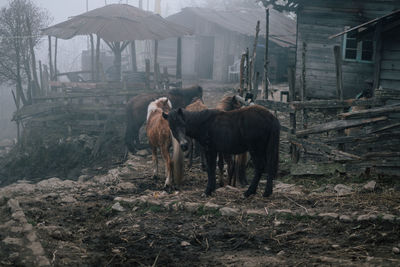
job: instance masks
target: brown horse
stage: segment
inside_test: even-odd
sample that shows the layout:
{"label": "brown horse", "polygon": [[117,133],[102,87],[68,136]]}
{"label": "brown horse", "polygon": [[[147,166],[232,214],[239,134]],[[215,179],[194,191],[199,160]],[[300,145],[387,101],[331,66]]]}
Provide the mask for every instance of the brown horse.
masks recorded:
{"label": "brown horse", "polygon": [[[150,145],[152,149],[152,159],[154,167],[152,176],[157,177],[158,173],[158,166],[157,149],[159,148],[165,163],[165,172],[166,176],[165,187],[169,187],[173,184],[171,183],[180,184],[183,176],[183,153],[180,148],[179,144],[171,134],[167,121],[162,118],[162,112],[169,112],[171,108],[171,102],[166,97],[162,97],[150,103],[148,107],[146,131]],[[169,151],[172,141],[173,145],[173,157],[171,162]]]}
{"label": "brown horse", "polygon": [[263,195],[268,196],[272,194],[273,179],[277,176],[279,160],[279,150],[280,124],[277,118],[264,107],[257,105],[250,106],[227,112],[214,109],[209,109],[198,112],[190,112],[180,108],[172,110],[169,114],[163,113],[163,117],[168,120],[169,125],[173,135],[179,142],[183,150],[187,150],[188,145],[187,136],[195,139],[205,147],[207,162],[208,181],[205,193],[208,197],[216,188],[215,172],[216,166],[216,158],[218,152],[237,155],[249,151],[255,168],[255,174],[251,183],[248,189],[244,194],[246,197],[256,193],[256,192],[262,173],[267,172],[267,181],[265,190]]}
{"label": "brown horse", "polygon": [[[247,156],[247,152],[239,155],[234,155],[232,160],[232,155],[219,153],[218,156],[218,167],[220,172],[219,179],[220,186],[224,185],[223,177],[224,161],[227,163],[228,180],[228,184],[231,185],[236,186],[236,179],[243,185],[247,185],[246,172]],[[224,111],[229,111],[238,109],[242,107],[242,104],[233,96],[224,96],[217,105],[216,109]]]}
{"label": "brown horse", "polygon": [[[203,148],[199,143],[194,140],[190,139],[189,150],[189,168],[191,168],[193,161],[193,149],[194,151],[193,145],[195,142],[195,146],[200,153],[201,162],[201,166],[204,171],[206,170],[206,165],[204,153]],[[191,111],[199,111],[207,109],[207,107],[204,103],[201,98],[195,98],[191,104],[186,107],[186,110]]]}
{"label": "brown horse", "polygon": [[125,137],[125,143],[128,149],[133,154],[137,148],[138,150],[140,145],[139,138],[139,130],[141,126],[142,126],[146,119],[147,108],[150,103],[151,102],[161,97],[166,96],[170,100],[173,107],[175,108],[184,107],[191,103],[192,99],[196,97],[202,97],[202,87],[198,86],[193,86],[193,87],[181,89],[174,89],[167,92],[154,93],[150,93],[140,94],[131,98],[127,104],[126,111],[126,115],[127,121]]}

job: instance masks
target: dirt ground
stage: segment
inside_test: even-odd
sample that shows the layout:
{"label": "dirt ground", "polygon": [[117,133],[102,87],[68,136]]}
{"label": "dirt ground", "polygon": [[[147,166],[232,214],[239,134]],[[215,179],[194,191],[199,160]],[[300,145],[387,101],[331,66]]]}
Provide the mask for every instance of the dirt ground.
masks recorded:
{"label": "dirt ground", "polygon": [[[206,174],[200,170],[198,160],[190,170],[186,169],[185,183],[176,191],[168,193],[163,190],[164,178],[152,179],[151,155],[129,155],[128,160],[113,168],[84,169],[77,180],[47,179],[37,182],[22,180],[0,189],[0,266],[202,266],[293,266],[297,265],[348,266],[400,266],[400,179],[391,177],[353,176],[337,172],[327,175],[312,176],[306,175],[293,177],[289,173],[287,150],[281,149],[281,169],[271,197],[262,198],[265,181],[261,182],[257,195],[244,199],[243,194],[245,188],[221,187],[208,199],[201,196],[206,184]],[[205,99],[210,106],[218,98],[206,92]],[[251,167],[247,173],[251,177]]]}

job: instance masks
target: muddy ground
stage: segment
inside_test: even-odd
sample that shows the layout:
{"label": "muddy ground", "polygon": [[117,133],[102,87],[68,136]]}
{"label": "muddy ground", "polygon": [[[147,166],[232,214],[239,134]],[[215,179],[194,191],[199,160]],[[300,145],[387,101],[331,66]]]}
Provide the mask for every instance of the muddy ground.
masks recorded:
{"label": "muddy ground", "polygon": [[80,171],[80,177],[74,180],[54,178],[38,181],[21,180],[0,189],[0,266],[181,266],[292,266],[296,265],[373,266],[400,266],[400,180],[394,177],[356,176],[338,172],[315,176],[290,176],[286,149],[281,150],[281,169],[271,197],[263,198],[262,193],[265,182],[261,183],[256,195],[246,199],[241,196],[246,188],[221,187],[208,199],[201,196],[206,184],[206,174],[201,171],[198,161],[189,171],[186,167],[186,179],[180,190],[168,193],[163,190],[164,179],[153,180],[150,155],[130,155],[126,161],[114,167],[85,169]]}

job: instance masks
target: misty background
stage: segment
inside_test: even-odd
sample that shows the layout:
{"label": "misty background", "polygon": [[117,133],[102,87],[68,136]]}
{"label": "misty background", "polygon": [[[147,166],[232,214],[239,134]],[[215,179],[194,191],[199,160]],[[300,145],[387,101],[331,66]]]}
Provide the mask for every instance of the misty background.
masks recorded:
{"label": "misty background", "polygon": [[[48,12],[50,19],[49,26],[56,24],[69,19],[69,18],[100,7],[110,4],[120,3],[139,7],[139,0],[32,0],[32,2],[40,8],[44,9]],[[87,36],[78,36],[68,40],[58,39],[58,62],[57,69],[61,72],[66,72],[81,70],[81,61],[82,51],[89,50],[89,41]],[[242,6],[245,2],[252,6],[257,5],[255,0],[161,0],[161,16],[166,17],[179,12],[186,7],[203,7],[224,9],[230,7],[234,7],[238,1]],[[13,112],[16,110],[11,90],[15,87],[12,85],[2,84],[0,87],[0,142],[4,139],[14,139],[16,136],[16,127],[15,123],[11,121]],[[46,63],[48,62],[48,47],[47,36],[43,36],[40,43],[36,48],[36,59]],[[154,12],[156,0],[142,0],[142,9]],[[0,0],[0,9],[8,6],[10,0]],[[101,46],[101,50],[110,50],[108,46],[103,43]]]}

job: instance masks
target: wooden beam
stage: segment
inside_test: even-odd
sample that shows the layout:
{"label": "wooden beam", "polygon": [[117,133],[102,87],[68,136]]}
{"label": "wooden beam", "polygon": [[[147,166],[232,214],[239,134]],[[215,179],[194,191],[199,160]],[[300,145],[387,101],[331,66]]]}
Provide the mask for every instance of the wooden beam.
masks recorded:
{"label": "wooden beam", "polygon": [[51,40],[51,36],[48,36],[48,46],[49,54],[48,52],[49,60],[49,68],[50,80],[54,79],[53,78],[53,71],[52,54],[52,49]]}
{"label": "wooden beam", "polygon": [[266,99],[268,99],[268,93],[269,89],[268,76],[269,56],[268,58],[269,42],[269,8],[266,8],[266,26],[265,45],[264,65],[264,77],[263,75],[264,87],[263,98]]}
{"label": "wooden beam", "polygon": [[398,104],[389,105],[381,107],[370,109],[363,110],[359,111],[349,112],[338,114],[339,117],[343,119],[358,118],[370,117],[374,116],[383,115],[394,112],[400,112],[400,103],[396,103]]}
{"label": "wooden beam", "polygon": [[288,103],[284,102],[274,101],[264,99],[266,100],[255,100],[255,104],[261,105],[269,109],[274,110],[281,112],[286,112],[284,113],[290,112],[290,107]]}
{"label": "wooden beam", "polygon": [[91,62],[91,66],[90,70],[91,76],[91,81],[94,81],[95,79],[95,58],[94,43],[94,39],[93,34],[90,34],[89,36],[90,40],[90,44],[91,50],[90,48]]}
{"label": "wooden beam", "polygon": [[300,101],[291,102],[290,105],[293,110],[300,110],[305,108],[310,109],[334,109],[345,108],[353,106],[380,106],[384,105],[384,101],[380,99],[372,98],[371,99],[363,100],[358,100],[352,99],[346,100],[340,101],[342,100],[312,100],[304,102]]}
{"label": "wooden beam", "polygon": [[378,89],[380,82],[381,65],[382,55],[382,23],[380,20],[377,25],[375,29],[374,36],[373,40],[375,41],[374,52],[374,67],[373,86],[373,91],[374,93],[376,89]]}
{"label": "wooden beam", "polygon": [[337,99],[339,100],[343,100],[343,85],[342,66],[342,58],[341,47],[337,45],[335,46],[334,47],[334,58],[335,62],[336,80],[336,89]]}
{"label": "wooden beam", "polygon": [[176,67],[176,80],[179,81],[182,79],[182,41],[181,37],[178,37],[177,40],[177,50]]}
{"label": "wooden beam", "polygon": [[100,47],[101,39],[99,35],[97,35],[96,38],[96,52],[95,63],[96,67],[95,74],[95,80],[97,83],[100,79],[100,63],[101,65],[100,58]]}
{"label": "wooden beam", "polygon": [[329,131],[333,130],[337,130],[349,128],[358,126],[377,122],[387,120],[387,116],[384,116],[375,118],[367,119],[344,120],[342,120],[332,121],[327,123],[319,124],[304,130],[297,131],[296,134],[297,137],[306,136],[306,135],[320,133]]}
{"label": "wooden beam", "polygon": [[154,67],[154,78],[155,88],[158,89],[158,85],[159,75],[157,67],[158,63],[158,40],[154,40]]}

